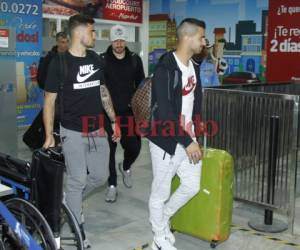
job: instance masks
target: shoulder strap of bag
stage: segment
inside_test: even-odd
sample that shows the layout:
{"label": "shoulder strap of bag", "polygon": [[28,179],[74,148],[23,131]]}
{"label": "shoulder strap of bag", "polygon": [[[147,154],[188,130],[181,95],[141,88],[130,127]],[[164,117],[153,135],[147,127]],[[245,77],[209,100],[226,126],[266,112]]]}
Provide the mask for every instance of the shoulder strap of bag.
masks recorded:
{"label": "shoulder strap of bag", "polygon": [[60,72],[60,78],[59,91],[58,96],[59,94],[59,101],[60,117],[62,118],[64,113],[63,100],[63,92],[64,82],[66,81],[68,73],[67,63],[66,61],[66,57],[65,53],[58,53],[59,58]]}
{"label": "shoulder strap of bag", "polygon": [[106,56],[106,52],[103,53],[99,55],[101,56],[99,56],[103,67],[105,70],[106,64],[106,58],[107,60]]}
{"label": "shoulder strap of bag", "polygon": [[137,63],[138,60],[137,57],[138,55],[134,52],[131,53],[132,64],[135,71],[137,68],[138,61]]}

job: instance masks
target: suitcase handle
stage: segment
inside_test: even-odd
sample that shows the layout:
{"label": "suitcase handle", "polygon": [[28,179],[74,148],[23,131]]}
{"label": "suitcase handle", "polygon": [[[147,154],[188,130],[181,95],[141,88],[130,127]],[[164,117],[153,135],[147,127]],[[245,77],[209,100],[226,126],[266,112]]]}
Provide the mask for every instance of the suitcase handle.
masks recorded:
{"label": "suitcase handle", "polygon": [[57,146],[55,147],[50,147],[46,149],[45,148],[41,148],[40,153],[49,158],[51,158],[55,160],[62,161],[64,161],[63,153],[62,152],[62,148]]}
{"label": "suitcase handle", "polygon": [[203,148],[204,146],[204,157],[206,157],[207,153],[207,137],[204,133]]}

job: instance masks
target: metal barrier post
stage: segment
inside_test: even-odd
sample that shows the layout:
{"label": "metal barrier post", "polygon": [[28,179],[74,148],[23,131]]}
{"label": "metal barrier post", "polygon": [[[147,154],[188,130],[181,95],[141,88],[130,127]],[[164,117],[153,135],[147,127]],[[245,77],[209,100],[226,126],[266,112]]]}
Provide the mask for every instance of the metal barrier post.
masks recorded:
{"label": "metal barrier post", "polygon": [[[275,184],[276,170],[278,147],[279,131],[278,133],[279,123],[279,116],[271,116],[270,121],[270,125],[269,148],[268,170],[267,185],[267,203],[274,205],[275,191]],[[278,220],[273,219],[273,211],[269,209],[265,209],[264,221],[254,220],[249,221],[249,226],[254,229],[258,231],[274,233],[285,231],[288,228],[286,224]]]}
{"label": "metal barrier post", "polygon": [[295,208],[296,192],[296,182],[297,170],[297,166],[298,142],[298,137],[300,136],[298,132],[299,122],[299,104],[300,100],[299,96],[296,96],[292,99],[294,99],[294,108],[293,123],[292,127],[293,131],[292,144],[290,149],[291,159],[291,164],[289,164],[289,184],[290,189],[289,198],[288,219],[288,223],[289,231],[292,235],[294,232]]}
{"label": "metal barrier post", "polygon": [[[219,88],[206,88],[204,92],[204,119],[217,121],[219,125],[220,129],[217,135],[213,137],[209,137],[207,141],[208,146],[226,150],[232,154],[235,160],[235,200],[262,207],[265,211],[265,217],[261,215],[261,224],[264,225],[274,226],[273,213],[284,215],[288,218],[288,225],[289,233],[293,234],[294,223],[295,219],[295,210],[296,188],[297,167],[298,159],[297,154],[300,154],[300,84],[289,84],[283,83],[278,85],[268,84],[260,86],[248,86],[238,87],[236,86],[232,89],[222,86]],[[271,143],[269,145],[270,121],[264,117],[271,117],[272,115],[280,117],[279,127],[278,129],[279,133],[276,171],[268,172],[272,159],[269,158]],[[275,174],[275,192],[272,188],[274,184],[273,174]],[[268,184],[269,186],[269,198],[267,198]],[[275,195],[274,200],[271,198]]]}
{"label": "metal barrier post", "polygon": [[[269,144],[270,148],[269,151],[268,171],[267,184],[267,203],[269,204],[273,204],[274,206],[274,195],[275,187],[276,167],[276,163],[278,148],[278,133],[279,121],[279,117],[275,116],[277,117],[272,116],[270,120],[270,131]],[[269,209],[265,209],[264,223],[267,225],[272,225],[273,223],[273,211]]]}

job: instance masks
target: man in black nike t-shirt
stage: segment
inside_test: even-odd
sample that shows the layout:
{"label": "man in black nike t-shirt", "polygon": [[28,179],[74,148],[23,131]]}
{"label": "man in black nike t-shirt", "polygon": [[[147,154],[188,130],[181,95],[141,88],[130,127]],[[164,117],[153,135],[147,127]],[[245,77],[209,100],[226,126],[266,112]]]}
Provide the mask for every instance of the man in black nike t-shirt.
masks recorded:
{"label": "man in black nike t-shirt", "polygon": [[[50,63],[45,86],[44,121],[46,133],[46,139],[44,144],[44,148],[54,146],[53,130],[54,110],[55,99],[59,96],[61,103],[61,120],[60,133],[67,170],[66,197],[66,201],[80,225],[82,232],[86,249],[90,245],[85,238],[83,227],[82,198],[96,187],[105,183],[108,177],[109,146],[103,124],[101,120],[104,110],[111,121],[113,131],[112,140],[116,142],[120,140],[120,130],[115,122],[116,118],[110,95],[104,83],[103,69],[97,54],[87,48],[93,48],[95,44],[95,39],[94,20],[84,15],[79,14],[69,18],[69,29],[71,41],[69,50],[61,57],[57,56]],[[65,68],[63,73],[61,68]]]}

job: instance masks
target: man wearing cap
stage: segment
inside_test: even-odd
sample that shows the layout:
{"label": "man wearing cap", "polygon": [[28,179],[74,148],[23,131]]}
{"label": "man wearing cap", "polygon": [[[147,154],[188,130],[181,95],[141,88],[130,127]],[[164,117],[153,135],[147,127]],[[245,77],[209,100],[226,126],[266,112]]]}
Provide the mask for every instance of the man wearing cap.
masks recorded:
{"label": "man wearing cap", "polygon": [[[124,158],[123,163],[117,164],[122,175],[124,185],[128,188],[132,188],[131,170],[131,166],[138,156],[141,148],[141,139],[130,131],[133,131],[129,124],[133,125],[133,115],[130,104],[132,96],[134,93],[138,85],[145,77],[143,66],[141,59],[138,55],[132,52],[127,48],[126,43],[128,36],[126,28],[120,25],[116,25],[111,28],[110,35],[111,45],[108,47],[106,52],[101,54],[100,56],[104,66],[104,75],[107,87],[110,92],[116,114],[120,119],[120,123],[122,138],[120,142],[124,150]],[[117,197],[117,180],[115,154],[117,145],[118,144],[109,139],[110,151],[110,160],[109,165],[110,175],[108,181],[108,187],[105,200],[108,202],[115,202]]]}

